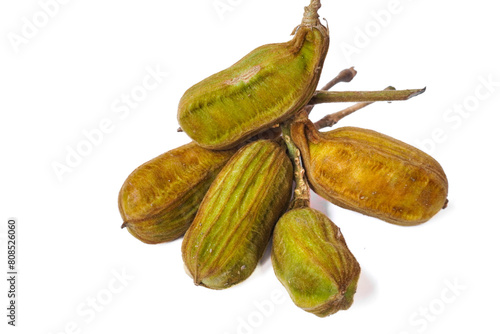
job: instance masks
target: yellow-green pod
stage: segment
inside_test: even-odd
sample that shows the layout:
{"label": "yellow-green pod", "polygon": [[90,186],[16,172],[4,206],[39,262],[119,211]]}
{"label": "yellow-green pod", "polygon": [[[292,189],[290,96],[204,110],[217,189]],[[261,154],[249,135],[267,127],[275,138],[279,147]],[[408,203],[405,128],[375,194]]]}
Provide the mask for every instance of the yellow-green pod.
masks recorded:
{"label": "yellow-green pod", "polygon": [[360,267],[356,259],[348,248],[340,230],[325,214],[308,207],[290,210],[281,217],[276,226],[273,234],[271,258],[275,273],[280,282],[284,285],[293,301],[297,306],[320,317],[324,317],[335,313],[340,310],[346,310],[352,305],[360,273]]}
{"label": "yellow-green pod", "polygon": [[182,255],[186,270],[193,279],[195,284],[214,289],[225,289],[246,279],[254,270],[263,254],[270,239],[273,228],[290,201],[293,175],[292,164],[285,152],[284,147],[271,140],[260,140],[249,144],[240,149],[223,168],[212,184],[204,199],[192,224],[184,236],[182,247]]}
{"label": "yellow-green pod", "polygon": [[318,0],[312,0],[310,6],[306,7],[302,24],[296,28],[294,38],[288,42],[264,45],[252,51],[239,61],[230,67],[205,79],[188,89],[181,98],[178,109],[178,121],[183,131],[202,147],[219,150],[230,148],[284,120],[300,110],[309,101],[316,89],[328,48],[329,42],[329,30],[319,22],[317,11],[320,5]]}

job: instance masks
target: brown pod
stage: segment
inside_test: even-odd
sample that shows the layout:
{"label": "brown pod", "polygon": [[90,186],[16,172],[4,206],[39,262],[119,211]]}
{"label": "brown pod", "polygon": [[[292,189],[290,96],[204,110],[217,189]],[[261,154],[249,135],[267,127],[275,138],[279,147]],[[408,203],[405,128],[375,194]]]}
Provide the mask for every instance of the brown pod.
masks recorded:
{"label": "brown pod", "polygon": [[427,221],[446,206],[448,189],[447,177],[439,163],[427,154],[405,143],[375,131],[352,127],[343,127],[327,132],[319,132],[310,120],[302,119],[291,125],[292,139],[301,151],[307,176],[312,189],[318,194],[336,205],[387,221],[399,225],[416,225]]}
{"label": "brown pod", "polygon": [[207,190],[218,173],[236,151],[213,151],[202,148],[196,143],[192,142],[167,152],[143,164],[133,171],[124,182],[119,194],[119,210],[124,222],[122,227],[127,227],[128,231],[138,239],[146,243],[154,244],[173,240],[183,235],[190,225]]}

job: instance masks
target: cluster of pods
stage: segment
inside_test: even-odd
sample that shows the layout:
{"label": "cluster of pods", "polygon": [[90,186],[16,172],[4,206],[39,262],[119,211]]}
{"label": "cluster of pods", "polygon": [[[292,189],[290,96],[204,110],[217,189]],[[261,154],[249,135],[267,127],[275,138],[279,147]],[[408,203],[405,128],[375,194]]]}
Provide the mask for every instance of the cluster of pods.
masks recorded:
{"label": "cluster of pods", "polygon": [[309,206],[309,188],[335,205],[399,225],[408,226],[424,223],[446,206],[448,187],[446,175],[437,161],[418,149],[375,131],[351,127],[340,127],[328,132],[320,132],[317,125],[309,119],[311,101],[318,98],[317,87],[329,45],[329,31],[319,20],[320,1],[313,0],[305,9],[303,18],[289,42],[264,45],[254,50],[230,67],[205,79],[188,89],[179,101],[178,120],[182,131],[191,138],[192,142],[165,153],[141,165],[128,176],[119,193],[119,208],[124,225],[133,236],[145,243],[153,244],[167,242],[182,237],[182,255],[187,271],[197,285],[213,289],[226,289],[245,280],[253,273],[267,246],[271,241],[271,259],[275,273],[297,306],[320,317],[324,317],[349,308],[353,301],[361,268],[348,248],[340,229],[325,215]]}

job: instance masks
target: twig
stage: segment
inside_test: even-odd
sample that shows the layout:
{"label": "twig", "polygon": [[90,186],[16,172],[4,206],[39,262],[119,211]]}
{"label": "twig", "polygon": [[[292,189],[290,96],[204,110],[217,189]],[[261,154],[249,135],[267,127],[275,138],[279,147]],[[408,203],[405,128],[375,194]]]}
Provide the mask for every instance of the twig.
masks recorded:
{"label": "twig", "polygon": [[309,103],[313,105],[317,104],[335,102],[365,102],[388,101],[399,101],[406,100],[419,95],[425,92],[425,88],[421,89],[397,90],[369,91],[355,91],[339,92],[317,91]]}
{"label": "twig", "polygon": [[[355,67],[350,67],[352,68],[342,70],[339,74],[329,82],[321,88],[321,91],[327,91],[329,90],[336,85],[341,82],[350,82],[356,76],[357,72],[354,68]],[[315,106],[309,103],[305,108],[306,112],[310,114],[311,111],[314,107]],[[316,91],[315,96],[317,93]]]}
{"label": "twig", "polygon": [[352,68],[345,69],[341,71],[338,75],[324,86],[320,89],[323,91],[327,91],[331,89],[332,87],[341,82],[350,82],[356,76],[357,72],[354,68],[355,67],[350,67]]}
{"label": "twig", "polygon": [[[332,114],[327,115],[318,121],[314,123],[316,129],[321,129],[327,127],[331,127],[343,118],[375,102],[360,102],[347,108]],[[394,87],[389,86],[384,90],[395,90]]]}

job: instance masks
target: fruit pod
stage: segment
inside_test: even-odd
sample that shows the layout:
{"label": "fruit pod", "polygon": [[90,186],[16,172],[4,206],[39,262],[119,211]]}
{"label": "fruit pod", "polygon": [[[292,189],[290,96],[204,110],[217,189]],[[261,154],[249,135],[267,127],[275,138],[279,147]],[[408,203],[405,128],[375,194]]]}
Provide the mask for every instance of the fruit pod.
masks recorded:
{"label": "fruit pod", "polygon": [[125,181],[119,193],[119,210],[124,222],[122,227],[126,227],[133,236],[146,243],[153,244],[170,241],[182,236],[188,228],[192,221],[202,200],[210,185],[218,173],[237,150],[221,151],[212,151],[202,148],[193,142],[191,142],[161,155],[143,164],[133,171]]}
{"label": "fruit pod", "polygon": [[193,278],[195,284],[214,289],[222,289],[227,288],[244,280],[252,273],[261,257],[270,239],[273,227],[288,205],[291,196],[292,176],[292,165],[282,146],[271,140],[258,140],[243,147],[235,154],[215,179],[206,195],[192,224],[184,236],[182,247],[182,254],[187,273]]}
{"label": "fruit pod", "polygon": [[320,5],[318,0],[313,0],[305,10],[303,21],[294,31],[296,35],[289,42],[264,45],[252,51],[232,66],[205,79],[188,89],[181,98],[178,109],[178,121],[183,131],[196,142],[203,147],[217,150],[230,148],[288,118],[299,110],[309,101],[316,89],[329,44],[329,30],[319,22],[317,11]]}
{"label": "fruit pod", "polygon": [[393,138],[371,130],[352,127],[343,127],[327,132],[317,131],[311,121],[302,119],[291,125],[292,139],[301,151],[308,180],[311,187],[315,192],[332,203],[344,208],[356,211],[394,224],[407,226],[419,224],[427,221],[447,205],[448,180],[440,164],[430,156],[414,147]]}
{"label": "fruit pod", "polygon": [[280,282],[284,285],[294,303],[299,307],[320,317],[325,317],[335,313],[340,310],[346,310],[352,305],[360,273],[360,266],[355,258],[349,250],[339,228],[321,212],[311,208],[306,207],[291,210],[284,214],[277,223],[273,234],[271,258],[275,273]]}

